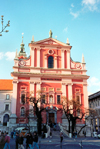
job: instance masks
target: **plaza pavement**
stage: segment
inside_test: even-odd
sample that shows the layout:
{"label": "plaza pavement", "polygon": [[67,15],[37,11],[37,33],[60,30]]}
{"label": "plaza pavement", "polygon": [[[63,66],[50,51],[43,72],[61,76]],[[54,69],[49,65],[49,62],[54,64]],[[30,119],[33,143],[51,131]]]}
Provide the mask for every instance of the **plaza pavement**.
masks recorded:
{"label": "plaza pavement", "polygon": [[[40,149],[62,149],[60,148],[65,149],[83,149],[81,148],[86,149],[100,149],[100,139],[96,138],[89,137],[83,138],[85,137],[79,137],[75,139],[73,138],[64,137],[63,142],[61,147],[60,140],[59,132],[53,131],[53,133],[52,138],[45,138],[43,139],[39,137],[38,146],[39,144]],[[11,139],[10,143],[11,149],[15,149],[15,139]],[[24,146],[27,145],[25,144],[26,140],[24,138]]]}

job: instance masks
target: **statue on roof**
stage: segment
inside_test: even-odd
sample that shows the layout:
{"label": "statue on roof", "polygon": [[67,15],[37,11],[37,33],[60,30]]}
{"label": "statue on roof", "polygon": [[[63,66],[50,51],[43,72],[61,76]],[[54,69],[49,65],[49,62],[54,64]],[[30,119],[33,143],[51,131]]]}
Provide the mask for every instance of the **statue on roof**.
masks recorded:
{"label": "statue on roof", "polygon": [[53,34],[51,30],[49,32],[49,37],[52,38],[52,34]]}

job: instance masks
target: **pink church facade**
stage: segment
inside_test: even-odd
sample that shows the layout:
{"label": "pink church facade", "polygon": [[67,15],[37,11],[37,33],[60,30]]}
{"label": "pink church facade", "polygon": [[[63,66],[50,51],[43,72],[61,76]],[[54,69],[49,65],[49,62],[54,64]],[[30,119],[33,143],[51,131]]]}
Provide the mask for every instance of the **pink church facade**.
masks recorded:
{"label": "pink church facade", "polygon": [[51,121],[54,123],[62,123],[62,113],[58,109],[62,108],[61,102],[62,96],[66,96],[69,100],[74,98],[79,97],[80,103],[82,103],[83,107],[88,108],[88,102],[87,83],[87,79],[90,77],[86,75],[86,70],[85,65],[84,56],[82,56],[82,62],[75,62],[71,59],[70,55],[72,46],[70,46],[68,39],[66,44],[59,41],[56,39],[52,38],[51,34],[50,37],[36,42],[32,41],[29,43],[30,51],[30,55],[28,58],[24,50],[24,45],[22,40],[21,47],[21,49],[18,55],[16,51],[16,56],[15,56],[13,69],[14,71],[10,74],[13,78],[13,91],[12,110],[11,108],[12,114],[17,116],[17,123],[28,123],[28,119],[24,116],[24,112],[32,108],[31,103],[27,104],[25,100],[25,102],[24,106],[21,100],[21,96],[22,96],[26,97],[27,92],[32,92],[34,97],[35,96],[38,100],[38,96],[37,91],[41,90],[42,92],[43,90],[43,96],[46,97],[43,101],[43,106],[47,108],[49,112],[43,112],[42,115],[43,123],[48,123]]}

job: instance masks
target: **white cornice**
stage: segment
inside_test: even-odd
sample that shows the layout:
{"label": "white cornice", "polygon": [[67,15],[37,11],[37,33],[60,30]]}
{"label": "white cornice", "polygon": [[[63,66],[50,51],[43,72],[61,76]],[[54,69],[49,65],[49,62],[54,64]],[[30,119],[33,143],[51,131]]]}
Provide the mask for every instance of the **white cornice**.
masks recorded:
{"label": "white cornice", "polygon": [[78,71],[83,72],[87,72],[87,70],[75,69],[71,69],[63,68],[65,69],[60,68],[54,69],[56,68],[50,69],[51,68],[38,67],[33,67],[29,66],[31,67],[27,66],[19,66],[21,67],[17,66],[13,66],[13,68],[27,69],[38,69],[42,70],[55,71],[62,71],[60,70],[64,71],[68,71],[75,72],[76,71],[77,72]]}

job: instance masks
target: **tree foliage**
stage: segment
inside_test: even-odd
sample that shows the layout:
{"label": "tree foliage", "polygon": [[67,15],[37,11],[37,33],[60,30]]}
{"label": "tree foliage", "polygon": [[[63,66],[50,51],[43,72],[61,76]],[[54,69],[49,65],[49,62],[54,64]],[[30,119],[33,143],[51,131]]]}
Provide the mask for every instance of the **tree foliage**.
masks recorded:
{"label": "tree foliage", "polygon": [[[62,100],[63,109],[67,119],[68,119],[69,127],[69,128],[68,132],[71,133],[69,132],[73,133],[74,132],[77,121],[81,122],[81,120],[83,124],[84,124],[81,128],[78,133],[79,134],[84,127],[88,126],[89,123],[90,125],[90,120],[93,119],[98,116],[97,111],[96,113],[95,109],[90,108],[86,109],[79,101],[80,100],[74,99],[69,100],[65,97],[62,98],[63,102]],[[71,127],[70,128],[70,124],[73,126]],[[72,131],[71,129],[72,128]]]}
{"label": "tree foliage", "polygon": [[[78,120],[82,121],[80,120],[84,119],[85,112],[83,108],[83,105],[78,101],[80,100],[74,99],[69,100],[65,97],[61,98],[63,99],[62,105],[63,103],[63,109],[67,119],[68,119],[69,127],[68,133],[69,131],[69,133],[73,133],[76,125],[76,121]],[[73,125],[72,126],[72,127],[69,126]]]}

